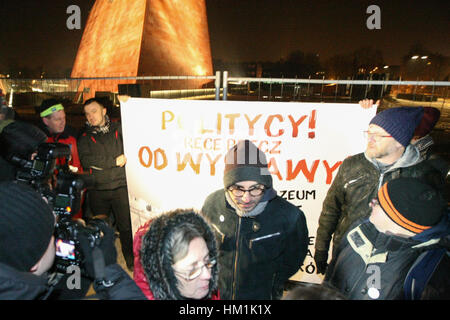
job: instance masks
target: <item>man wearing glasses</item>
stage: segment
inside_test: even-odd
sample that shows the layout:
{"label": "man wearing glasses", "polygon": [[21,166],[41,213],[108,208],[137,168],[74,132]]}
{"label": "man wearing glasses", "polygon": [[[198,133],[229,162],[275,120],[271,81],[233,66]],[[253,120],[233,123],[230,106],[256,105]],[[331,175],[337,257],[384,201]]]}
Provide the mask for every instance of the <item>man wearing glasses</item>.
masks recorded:
{"label": "man wearing glasses", "polygon": [[229,300],[281,299],[285,282],[298,271],[307,253],[308,233],[305,217],[302,211],[284,199],[278,196],[272,186],[272,178],[268,170],[266,156],[251,142],[243,139],[227,152],[225,157],[224,188],[217,191],[208,196],[202,209],[203,214],[209,219],[219,241],[219,287],[222,299]]}
{"label": "man wearing glasses", "polygon": [[437,188],[441,188],[443,181],[438,172],[429,161],[423,161],[417,148],[410,143],[416,127],[420,123],[423,113],[423,107],[398,107],[384,110],[376,115],[371,121],[365,134],[367,139],[367,146],[365,152],[347,158],[341,165],[324,201],[316,237],[314,258],[316,263],[318,273],[324,274],[327,268],[328,252],[332,236],[333,236],[333,258],[343,235],[357,219],[369,216],[370,210],[369,203],[376,195],[380,187],[388,181],[402,177],[425,178]]}

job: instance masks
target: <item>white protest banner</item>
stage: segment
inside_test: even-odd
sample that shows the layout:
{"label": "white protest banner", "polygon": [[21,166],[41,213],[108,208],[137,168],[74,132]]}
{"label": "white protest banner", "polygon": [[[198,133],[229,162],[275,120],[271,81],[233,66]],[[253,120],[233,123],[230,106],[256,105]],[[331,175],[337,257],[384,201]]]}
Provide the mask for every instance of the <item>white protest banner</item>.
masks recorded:
{"label": "white protest banner", "polygon": [[309,251],[303,266],[291,279],[309,282],[321,282],[321,278],[316,274],[313,257],[315,236],[323,201],[340,164],[347,157],[364,151],[366,143],[363,134],[377,108],[364,109],[356,104],[309,103],[177,100],[131,98],[121,105],[121,112],[125,153],[127,159],[126,170],[133,232],[150,218],[160,213],[177,208],[190,208],[201,209],[204,201],[209,194],[223,187],[224,155],[240,139],[251,139],[266,155],[273,178],[274,187],[278,194],[300,208],[305,214],[310,235]]}

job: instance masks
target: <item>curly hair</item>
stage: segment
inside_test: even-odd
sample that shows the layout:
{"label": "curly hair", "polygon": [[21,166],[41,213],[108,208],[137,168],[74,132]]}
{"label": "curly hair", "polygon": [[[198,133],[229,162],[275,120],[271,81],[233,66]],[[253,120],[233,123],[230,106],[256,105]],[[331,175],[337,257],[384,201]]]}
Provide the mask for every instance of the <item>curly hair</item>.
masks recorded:
{"label": "curly hair", "polygon": [[[192,209],[179,209],[163,214],[151,222],[149,229],[142,239],[141,256],[141,262],[151,290],[156,299],[161,300],[178,300],[185,299],[180,293],[178,289],[178,281],[173,271],[172,265],[183,258],[187,255],[189,243],[196,237],[200,237],[204,239],[207,245],[210,257],[213,258],[217,257],[218,250],[214,234],[206,219]],[[207,296],[209,298],[213,292],[217,290],[218,269],[217,264],[211,271],[210,290]]]}

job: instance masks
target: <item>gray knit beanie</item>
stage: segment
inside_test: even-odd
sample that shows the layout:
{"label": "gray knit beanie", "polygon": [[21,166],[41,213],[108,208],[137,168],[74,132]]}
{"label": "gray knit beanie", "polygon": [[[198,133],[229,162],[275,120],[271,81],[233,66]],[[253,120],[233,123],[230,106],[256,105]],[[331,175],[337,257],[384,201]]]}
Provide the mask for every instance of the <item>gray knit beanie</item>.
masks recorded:
{"label": "gray knit beanie", "polygon": [[240,181],[255,181],[264,185],[268,188],[272,188],[272,177],[268,169],[268,163],[265,154],[259,149],[250,140],[241,140],[226,153],[225,158],[224,183],[225,188],[226,188]]}

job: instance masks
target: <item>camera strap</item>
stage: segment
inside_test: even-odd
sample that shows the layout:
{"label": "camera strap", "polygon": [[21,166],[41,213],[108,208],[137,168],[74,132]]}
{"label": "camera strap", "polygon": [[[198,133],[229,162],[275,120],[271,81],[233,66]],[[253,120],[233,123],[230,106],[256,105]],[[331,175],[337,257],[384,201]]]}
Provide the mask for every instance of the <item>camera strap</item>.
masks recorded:
{"label": "camera strap", "polygon": [[105,263],[104,256],[102,250],[98,247],[94,247],[93,252],[92,250],[93,262],[94,270],[95,274],[94,289],[97,291],[101,291],[113,286],[115,282],[108,280],[105,279],[106,274],[105,271]]}
{"label": "camera strap", "polygon": [[93,263],[95,275],[95,279],[97,280],[104,279],[105,277],[105,265],[103,253],[100,248],[96,247],[94,247],[92,253],[93,259]]}

